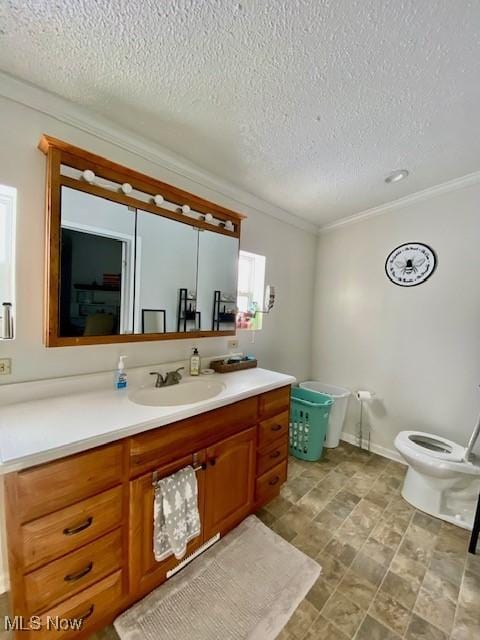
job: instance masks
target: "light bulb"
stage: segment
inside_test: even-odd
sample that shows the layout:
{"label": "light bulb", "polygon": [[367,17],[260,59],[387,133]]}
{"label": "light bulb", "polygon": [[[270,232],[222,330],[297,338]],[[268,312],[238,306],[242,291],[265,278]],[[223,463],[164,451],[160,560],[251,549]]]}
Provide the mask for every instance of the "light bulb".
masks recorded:
{"label": "light bulb", "polygon": [[205,216],[205,222],[211,223],[213,220],[213,215],[211,213],[207,213]]}
{"label": "light bulb", "polygon": [[91,170],[87,169],[83,171],[82,176],[85,181],[90,184],[94,183],[95,177],[95,173]]}
{"label": "light bulb", "polygon": [[127,183],[123,183],[121,187],[121,189],[124,194],[128,194],[132,192],[133,189],[131,184]]}
{"label": "light bulb", "polygon": [[162,205],[164,201],[164,197],[161,195],[158,194],[154,196],[154,202],[157,206],[161,206]]}
{"label": "light bulb", "polygon": [[181,209],[183,214],[188,214],[191,210],[189,205],[182,205]]}

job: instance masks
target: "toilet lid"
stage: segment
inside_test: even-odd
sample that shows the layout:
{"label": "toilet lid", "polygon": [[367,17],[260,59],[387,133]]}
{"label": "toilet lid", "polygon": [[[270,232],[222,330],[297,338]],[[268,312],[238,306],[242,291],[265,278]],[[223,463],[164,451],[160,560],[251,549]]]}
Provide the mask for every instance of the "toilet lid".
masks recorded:
{"label": "toilet lid", "polygon": [[407,445],[415,449],[420,450],[424,453],[436,458],[441,459],[459,462],[463,460],[465,453],[465,448],[445,438],[424,432],[412,431],[406,431],[404,434],[404,439]]}

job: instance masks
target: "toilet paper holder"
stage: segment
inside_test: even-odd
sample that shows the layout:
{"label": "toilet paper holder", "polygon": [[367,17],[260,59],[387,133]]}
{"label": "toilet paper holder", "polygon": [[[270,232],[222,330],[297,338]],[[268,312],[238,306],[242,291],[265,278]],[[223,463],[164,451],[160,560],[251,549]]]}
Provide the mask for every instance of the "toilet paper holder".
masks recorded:
{"label": "toilet paper holder", "polygon": [[371,451],[371,430],[368,421],[364,426],[364,403],[373,400],[375,393],[367,390],[357,390],[354,394],[360,404],[360,416],[359,421],[357,424],[357,435],[358,445],[363,451],[364,436],[364,432],[366,428],[368,429],[367,434],[367,446],[366,448],[369,454]]}

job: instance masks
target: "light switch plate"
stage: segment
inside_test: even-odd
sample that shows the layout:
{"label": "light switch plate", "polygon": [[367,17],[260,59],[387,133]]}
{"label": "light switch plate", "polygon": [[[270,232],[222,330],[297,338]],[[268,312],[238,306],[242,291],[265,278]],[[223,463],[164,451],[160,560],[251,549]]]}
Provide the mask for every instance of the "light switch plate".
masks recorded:
{"label": "light switch plate", "polygon": [[12,360],[9,358],[2,358],[4,359],[0,359],[0,375],[9,375],[11,374],[12,364]]}
{"label": "light switch plate", "polygon": [[239,345],[239,343],[238,339],[230,339],[232,340],[228,340],[227,345],[229,349],[238,349]]}

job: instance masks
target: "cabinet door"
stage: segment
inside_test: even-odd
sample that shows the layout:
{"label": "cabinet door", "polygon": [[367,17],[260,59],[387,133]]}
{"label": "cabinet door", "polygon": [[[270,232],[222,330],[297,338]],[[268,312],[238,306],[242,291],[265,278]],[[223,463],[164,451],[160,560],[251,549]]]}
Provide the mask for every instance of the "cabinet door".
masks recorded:
{"label": "cabinet door", "polygon": [[236,435],[223,440],[207,449],[206,493],[205,506],[204,536],[206,541],[218,532],[222,534],[234,526],[250,513],[254,499],[255,462],[256,428],[251,428]]}
{"label": "cabinet door", "polygon": [[[161,562],[156,562],[153,551],[153,518],[154,492],[152,482],[152,473],[149,472],[130,482],[129,565],[129,580],[131,593],[140,596],[150,591],[156,586],[165,581],[167,572],[181,562],[172,555]],[[202,529],[199,536],[189,542],[185,558],[203,544],[204,537],[203,533],[204,527],[203,521],[205,488],[205,470],[201,469],[196,473],[198,485],[198,506],[202,525]],[[187,455],[176,461],[157,470],[158,479],[172,474],[184,467],[192,464],[192,455]],[[205,463],[205,449],[196,455],[198,464]]]}

